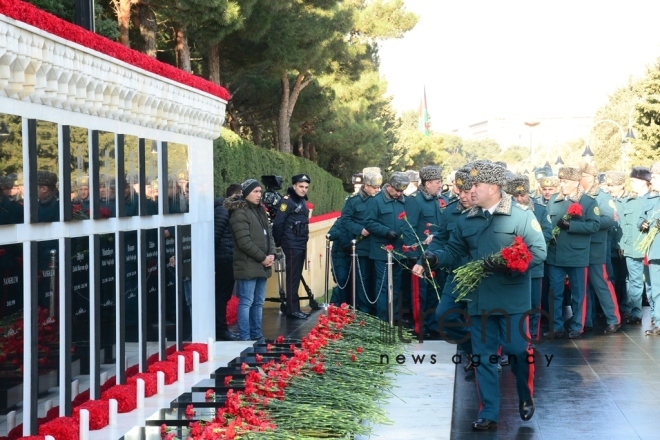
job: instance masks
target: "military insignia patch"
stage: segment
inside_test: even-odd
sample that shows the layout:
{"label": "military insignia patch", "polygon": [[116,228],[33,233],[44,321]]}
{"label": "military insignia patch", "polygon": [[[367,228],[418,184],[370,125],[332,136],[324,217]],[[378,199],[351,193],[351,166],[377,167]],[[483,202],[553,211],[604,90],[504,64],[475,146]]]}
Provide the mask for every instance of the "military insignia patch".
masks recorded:
{"label": "military insignia patch", "polygon": [[524,192],[524,187],[520,185],[516,187],[515,191],[518,192]]}
{"label": "military insignia patch", "polygon": [[473,176],[473,177],[478,175],[478,170],[476,168],[472,168],[470,172],[470,175]]}
{"label": "military insignia patch", "polygon": [[613,200],[609,200],[608,205],[615,210],[616,210],[616,208],[615,204]]}
{"label": "military insignia patch", "polygon": [[541,232],[542,229],[540,224],[537,219],[533,219],[531,223],[532,228],[536,231],[539,232]]}
{"label": "military insignia patch", "polygon": [[595,208],[594,206],[594,211],[595,215],[601,216],[600,215],[600,210],[598,206],[596,206]]}
{"label": "military insignia patch", "polygon": [[284,203],[283,202],[280,206],[280,211],[282,212],[286,212],[287,210],[287,205]]}
{"label": "military insignia patch", "polygon": [[457,186],[461,187],[463,184],[463,183],[462,179],[459,178],[458,180],[457,178],[455,182]]}

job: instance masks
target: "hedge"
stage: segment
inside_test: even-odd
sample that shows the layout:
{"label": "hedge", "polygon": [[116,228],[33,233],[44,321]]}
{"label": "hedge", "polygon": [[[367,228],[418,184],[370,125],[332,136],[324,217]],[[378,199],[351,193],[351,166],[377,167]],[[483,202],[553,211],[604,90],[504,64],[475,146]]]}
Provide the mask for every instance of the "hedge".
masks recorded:
{"label": "hedge", "polygon": [[291,184],[291,176],[302,173],[309,174],[311,181],[310,189],[308,194],[309,202],[314,203],[314,216],[340,210],[347,194],[344,190],[341,180],[333,176],[309,160],[271,150],[267,150],[257,146],[251,142],[240,137],[231,131],[223,128],[220,137],[214,142],[214,192],[217,197],[224,197],[227,187],[233,183],[240,183],[249,178],[260,180],[262,175],[280,175],[283,179],[283,187],[279,194],[285,195],[286,190]]}

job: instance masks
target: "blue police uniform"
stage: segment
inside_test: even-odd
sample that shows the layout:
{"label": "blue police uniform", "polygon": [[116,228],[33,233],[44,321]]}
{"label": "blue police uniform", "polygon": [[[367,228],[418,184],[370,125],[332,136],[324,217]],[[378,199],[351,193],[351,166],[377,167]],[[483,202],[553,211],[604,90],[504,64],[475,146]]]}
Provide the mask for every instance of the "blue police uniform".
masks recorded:
{"label": "blue police uniform", "polygon": [[[493,363],[488,360],[496,355],[501,342],[504,347],[503,352],[509,355],[512,371],[516,379],[522,417],[522,403],[532,401],[534,365],[526,360],[532,353],[528,346],[529,335],[527,315],[530,309],[531,274],[529,270],[524,273],[494,273],[483,279],[473,292],[468,295],[468,310],[471,320],[471,333],[473,361],[478,354],[480,363],[476,370],[478,391],[481,402],[478,418],[496,423],[499,417],[500,394],[497,362]],[[532,262],[540,263],[546,259],[546,246],[540,224],[529,210],[514,203],[510,195],[504,194],[492,214],[478,207],[473,207],[464,215],[460,216],[445,248],[435,252],[440,267],[454,267],[462,262],[466,255],[472,260],[485,258],[512,244],[516,236],[521,236],[532,255]]]}
{"label": "blue police uniform", "polygon": [[373,289],[371,284],[373,267],[372,262],[369,257],[371,240],[370,236],[362,236],[362,230],[366,228],[366,222],[368,202],[372,197],[361,189],[354,194],[347,197],[341,212],[342,221],[341,226],[343,232],[351,240],[355,239],[357,241],[356,246],[357,262],[358,270],[356,273],[356,287],[357,291],[356,306],[358,310],[367,313],[375,313],[374,300],[369,298]]}
{"label": "blue police uniform", "polygon": [[571,289],[573,318],[571,324],[571,332],[575,332],[572,337],[579,337],[583,330],[586,317],[585,294],[586,296],[591,235],[598,231],[600,224],[600,211],[595,200],[584,193],[580,186],[576,197],[570,198],[558,193],[552,196],[546,208],[552,224],[557,225],[558,221],[563,218],[572,203],[579,203],[582,209],[582,216],[569,219],[570,225],[568,230],[563,230],[550,242],[548,249],[547,264],[550,278],[549,307],[554,323],[554,337],[560,337],[564,336],[563,303],[564,282],[567,275],[570,281]]}
{"label": "blue police uniform", "polygon": [[[437,271],[433,280],[425,278],[421,279],[415,276],[411,277],[411,300],[415,325],[415,332],[421,332],[428,337],[438,331],[438,322],[435,318],[435,313],[446,277],[444,271]],[[422,189],[418,189],[409,196],[410,203],[416,203],[418,215],[417,222],[412,224],[416,233],[415,242],[417,246],[407,250],[410,269],[416,263],[423,249],[422,242],[426,240],[429,235],[435,236],[438,232],[438,227],[441,222],[442,212],[447,205],[447,200],[444,196],[432,195]]]}
{"label": "blue police uniform", "polygon": [[625,313],[629,313],[630,317],[628,323],[640,324],[642,317],[642,299],[644,288],[646,288],[647,296],[651,295],[651,285],[648,281],[650,277],[648,266],[643,264],[644,254],[637,249],[640,232],[638,228],[638,222],[642,212],[648,194],[641,196],[632,193],[624,200],[622,200],[622,208],[620,216],[622,223],[622,234],[623,238],[621,247],[625,256],[628,274],[627,295],[627,299],[622,308]]}
{"label": "blue police uniform", "polygon": [[607,260],[609,260],[608,244],[609,240],[609,231],[615,223],[614,218],[616,207],[612,197],[607,193],[602,191],[597,184],[587,193],[596,200],[600,213],[600,229],[591,235],[588,278],[589,284],[585,327],[592,327],[595,313],[595,297],[597,297],[609,325],[615,326],[621,324],[621,318],[614,288],[609,278],[607,268]]}
{"label": "blue police uniform", "polygon": [[278,206],[278,210],[273,223],[273,236],[277,247],[281,247],[285,257],[286,293],[286,301],[285,312],[287,316],[300,313],[300,309],[298,292],[304,264],[309,233],[309,211],[306,205],[307,196],[301,197],[296,194],[292,187],[290,187]]}
{"label": "blue police uniform", "polygon": [[[403,245],[411,246],[415,244],[414,237],[410,224],[416,222],[417,214],[416,209],[418,204],[410,202],[408,197],[402,194],[396,200],[387,193],[388,183],[378,194],[369,199],[367,207],[367,216],[365,220],[366,229],[370,232],[370,250],[369,257],[373,261],[374,273],[374,296],[376,304],[377,317],[384,321],[388,321],[388,310],[387,253],[384,248],[388,245],[392,245],[400,253]],[[397,307],[401,288],[401,271],[403,262],[398,263],[395,261],[392,268],[394,310],[395,316],[399,312]],[[396,234],[396,239],[391,240],[387,236],[391,230]],[[408,217],[408,222],[403,217],[404,213]]]}

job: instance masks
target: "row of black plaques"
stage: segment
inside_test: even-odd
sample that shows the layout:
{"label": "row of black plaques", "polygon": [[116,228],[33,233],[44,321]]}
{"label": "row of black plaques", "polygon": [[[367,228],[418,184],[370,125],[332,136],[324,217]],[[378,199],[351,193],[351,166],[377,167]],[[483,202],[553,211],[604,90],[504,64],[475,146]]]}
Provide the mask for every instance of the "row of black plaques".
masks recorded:
{"label": "row of black plaques", "polygon": [[[0,113],[0,225],[123,217],[186,213],[189,199],[188,147],[182,144],[162,142],[133,136],[58,124],[53,122],[29,119],[24,130],[23,117]],[[23,163],[23,138],[28,140],[28,164]],[[25,214],[23,206],[26,198],[32,200],[30,212]],[[24,180],[28,166],[31,171],[29,181]],[[165,198],[161,212],[158,198]],[[62,219],[60,213],[60,204],[64,205]],[[158,159],[159,153],[162,158],[160,169]]]}

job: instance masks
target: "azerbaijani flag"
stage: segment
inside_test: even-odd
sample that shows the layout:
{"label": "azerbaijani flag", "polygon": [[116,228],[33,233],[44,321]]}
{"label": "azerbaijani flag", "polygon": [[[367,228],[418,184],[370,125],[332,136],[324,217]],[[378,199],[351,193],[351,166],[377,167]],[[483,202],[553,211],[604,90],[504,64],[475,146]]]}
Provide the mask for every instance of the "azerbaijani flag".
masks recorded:
{"label": "azerbaijani flag", "polygon": [[427,108],[427,104],[425,88],[424,86],[424,92],[422,100],[420,103],[419,111],[418,130],[426,136],[430,135],[429,127],[430,129],[430,122]]}

